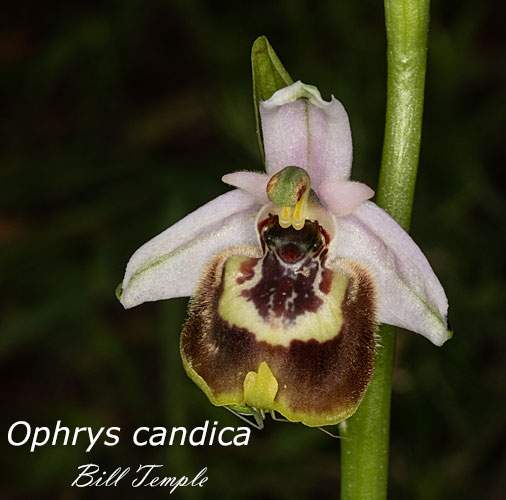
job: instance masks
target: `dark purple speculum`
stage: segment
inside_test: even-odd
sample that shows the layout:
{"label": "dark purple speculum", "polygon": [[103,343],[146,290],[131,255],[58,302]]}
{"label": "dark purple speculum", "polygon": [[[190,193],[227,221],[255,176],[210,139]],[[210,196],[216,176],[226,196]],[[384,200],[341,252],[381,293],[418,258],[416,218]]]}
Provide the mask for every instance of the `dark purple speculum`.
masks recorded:
{"label": "dark purple speculum", "polygon": [[[256,267],[256,271],[261,273],[259,281],[252,287],[242,291],[241,295],[254,303],[259,315],[265,319],[280,318],[287,322],[293,322],[297,316],[309,312],[316,312],[323,302],[321,298],[315,293],[315,286],[318,282],[320,291],[327,294],[330,289],[330,283],[323,283],[323,279],[332,280],[332,273],[324,273],[324,265],[327,253],[325,236],[321,227],[317,222],[307,220],[302,230],[297,230],[292,227],[282,228],[275,217],[271,217],[261,229],[261,237],[264,244],[265,255],[259,260],[253,259],[262,266]],[[252,272],[246,272],[238,279],[243,283],[254,276]]]}

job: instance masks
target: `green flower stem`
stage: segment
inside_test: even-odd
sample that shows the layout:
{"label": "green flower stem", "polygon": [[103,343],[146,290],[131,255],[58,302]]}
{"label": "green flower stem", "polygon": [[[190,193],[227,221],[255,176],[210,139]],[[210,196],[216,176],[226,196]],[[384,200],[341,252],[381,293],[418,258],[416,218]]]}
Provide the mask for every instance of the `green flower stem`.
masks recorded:
{"label": "green flower stem", "polygon": [[388,47],[388,70],[386,122],[382,161],[377,194],[377,203],[395,218],[405,230],[409,230],[418,163],[421,136],[427,49],[427,35],[429,19],[429,0],[385,0],[385,11]]}
{"label": "green flower stem", "polygon": [[[385,0],[385,11],[388,51],[387,105],[384,144],[377,196],[377,203],[396,219],[405,230],[409,229],[417,170],[421,135],[427,46],[427,35],[429,16],[429,0]],[[377,349],[374,377],[357,412],[340,426],[341,435],[350,439],[341,441],[341,500],[385,500],[387,493],[391,386],[396,334],[395,328],[383,325],[379,329],[380,343]]]}

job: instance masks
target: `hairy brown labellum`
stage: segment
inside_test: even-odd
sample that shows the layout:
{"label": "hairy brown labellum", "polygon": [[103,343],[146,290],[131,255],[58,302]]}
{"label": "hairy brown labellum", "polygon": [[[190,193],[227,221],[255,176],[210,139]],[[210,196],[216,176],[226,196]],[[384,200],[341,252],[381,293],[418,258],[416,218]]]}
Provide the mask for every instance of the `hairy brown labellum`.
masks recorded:
{"label": "hairy brown labellum", "polygon": [[186,371],[215,405],[237,405],[277,411],[290,420],[314,426],[335,424],[350,416],[358,407],[372,376],[375,350],[376,302],[374,283],[367,269],[350,259],[327,260],[329,237],[317,221],[307,221],[303,229],[280,228],[274,215],[258,224],[263,248],[245,247],[230,249],[216,256],[209,264],[190,304],[189,315],[181,336],[181,353]]}

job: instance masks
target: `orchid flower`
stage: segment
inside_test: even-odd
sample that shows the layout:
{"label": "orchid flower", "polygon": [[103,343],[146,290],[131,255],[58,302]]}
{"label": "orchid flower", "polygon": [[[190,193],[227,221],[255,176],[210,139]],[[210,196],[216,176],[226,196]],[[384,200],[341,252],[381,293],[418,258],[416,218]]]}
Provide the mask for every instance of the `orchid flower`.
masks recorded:
{"label": "orchid flower", "polygon": [[369,200],[375,193],[366,185],[350,180],[352,157],[352,138],[346,110],[333,96],[330,102],[323,101],[317,88],[298,82],[282,89],[260,104],[266,173],[236,172],[224,176],[222,181],[237,188],[210,201],[139,248],[128,263],[120,295],[121,304],[128,309],[144,302],[191,295],[188,318],[181,335],[181,353],[185,370],[215,406],[278,412],[289,420],[315,426],[335,424],[355,413],[373,374],[377,323],[394,325],[419,333],[440,347],[450,336],[446,321],[448,303],[443,289],[419,247],[387,213]]}

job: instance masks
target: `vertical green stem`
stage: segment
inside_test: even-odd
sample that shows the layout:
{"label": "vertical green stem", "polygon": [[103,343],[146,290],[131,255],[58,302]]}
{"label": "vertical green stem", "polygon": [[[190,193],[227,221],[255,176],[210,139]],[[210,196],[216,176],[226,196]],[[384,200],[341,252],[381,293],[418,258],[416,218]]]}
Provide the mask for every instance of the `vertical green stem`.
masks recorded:
{"label": "vertical green stem", "polygon": [[394,217],[405,230],[409,230],[418,163],[422,124],[427,45],[427,34],[429,18],[429,0],[385,0],[385,11],[388,47],[387,51],[388,69],[386,122],[382,161],[377,194],[377,203]]}
{"label": "vertical green stem", "polygon": [[[418,162],[421,134],[427,47],[427,33],[429,17],[429,0],[385,0],[385,13],[388,49],[387,105],[384,143],[377,198],[377,203],[395,218],[405,229],[409,229]],[[341,500],[384,500],[387,495],[391,384],[396,335],[395,328],[382,325],[379,332],[381,341],[377,349],[374,377],[356,414],[340,425],[340,434],[351,439],[341,441]]]}

